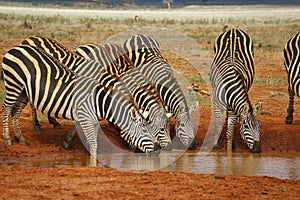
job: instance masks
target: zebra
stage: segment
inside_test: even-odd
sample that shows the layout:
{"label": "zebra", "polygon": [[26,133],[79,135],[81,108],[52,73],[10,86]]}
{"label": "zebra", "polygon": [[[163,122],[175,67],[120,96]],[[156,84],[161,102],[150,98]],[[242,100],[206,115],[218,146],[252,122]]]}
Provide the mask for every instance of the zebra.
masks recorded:
{"label": "zebra", "polygon": [[[169,120],[170,114],[165,112],[164,107],[157,94],[155,87],[150,84],[140,72],[139,70],[135,68],[125,52],[121,47],[114,43],[105,43],[103,44],[92,44],[80,45],[75,49],[75,53],[80,55],[87,59],[91,59],[97,61],[104,66],[108,66],[109,63],[115,63],[115,69],[114,73],[120,73],[124,72],[123,81],[129,89],[131,93],[135,93],[137,83],[138,84],[147,89],[145,90],[150,92],[150,96],[146,98],[153,97],[157,101],[149,101],[145,99],[141,99],[144,101],[137,103],[143,107],[149,107],[149,115],[148,120],[156,122],[151,124],[151,130],[154,134],[163,150],[171,150],[170,128],[169,126],[170,122]],[[112,59],[106,59],[110,57]],[[154,103],[154,105],[150,105]]]}
{"label": "zebra", "polygon": [[257,103],[253,108],[249,99],[248,92],[253,82],[254,74],[253,41],[243,30],[234,28],[219,35],[215,41],[214,50],[215,55],[210,70],[210,80],[213,90],[213,103],[215,119],[215,147],[217,147],[218,139],[222,131],[222,116],[224,111],[227,111],[227,129],[226,133],[227,141],[227,151],[232,151],[232,143],[234,130],[234,126],[238,118],[241,124],[240,131],[241,136],[253,153],[254,152],[261,152],[260,139],[260,123],[255,114],[261,110],[261,103]]}
{"label": "zebra", "polygon": [[[137,80],[138,75],[132,65],[132,64],[126,62],[130,59],[125,59],[123,55],[122,48],[114,44],[107,45],[101,48],[97,54],[101,56],[101,60],[92,60],[83,58],[77,54],[70,51],[58,42],[52,39],[45,37],[36,36],[25,39],[22,43],[27,45],[36,46],[56,58],[73,71],[82,75],[93,77],[97,76],[96,71],[100,72],[100,74],[107,76],[114,76],[118,78],[118,82],[113,86],[117,89],[125,94],[131,94],[136,104],[143,115],[149,123],[151,128],[150,131],[155,135],[159,142],[159,143],[164,150],[169,150],[171,147],[171,140],[169,134],[168,120],[167,115],[161,105],[157,96],[152,87],[144,82]],[[101,70],[96,69],[102,67]],[[105,79],[102,78],[101,81]]]}
{"label": "zebra", "polygon": [[[97,131],[95,128],[99,121],[104,118],[118,126],[121,130],[120,134],[127,142],[148,153],[158,150],[159,146],[155,141],[155,139],[149,131],[149,126],[139,113],[137,108],[129,98],[111,87],[102,86],[96,79],[79,75],[70,70],[61,64],[54,58],[32,46],[24,45],[19,45],[9,50],[5,55],[2,62],[2,76],[6,92],[6,96],[2,107],[3,111],[3,135],[6,145],[12,144],[9,132],[9,116],[19,97],[23,95],[23,100],[27,103],[24,96],[40,111],[45,114],[50,114],[51,117],[74,120],[76,125],[80,125],[87,140],[91,157],[97,157]],[[20,113],[16,112],[13,116],[13,126],[19,124],[19,119]],[[14,133],[18,137],[21,133]]]}
{"label": "zebra", "polygon": [[175,127],[176,135],[184,146],[186,148],[195,149],[196,147],[194,128],[194,122],[191,116],[191,111],[188,107],[187,102],[182,90],[179,85],[174,75],[172,68],[162,54],[160,50],[159,43],[151,37],[144,35],[140,34],[136,34],[126,40],[123,44],[123,48],[132,62],[135,67],[153,84],[158,92],[160,98],[165,105],[167,112],[171,113],[175,119],[176,123]]}
{"label": "zebra", "polygon": [[286,120],[285,119],[286,124],[292,124],[293,120],[294,104],[294,99],[295,93],[298,97],[300,96],[299,83],[299,78],[298,78],[300,74],[299,72],[300,66],[300,33],[298,33],[288,40],[284,48],[284,63],[288,78],[288,86],[289,100],[289,104],[287,109],[287,113]]}

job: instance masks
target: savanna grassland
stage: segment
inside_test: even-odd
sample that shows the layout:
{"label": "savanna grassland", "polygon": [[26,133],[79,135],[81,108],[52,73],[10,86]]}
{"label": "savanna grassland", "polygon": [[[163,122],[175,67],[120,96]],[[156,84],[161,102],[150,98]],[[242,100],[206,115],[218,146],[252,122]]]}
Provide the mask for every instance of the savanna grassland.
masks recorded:
{"label": "savanna grassland", "polygon": [[[88,10],[60,8],[55,8],[40,10],[34,7],[0,7],[0,60],[11,47],[20,44],[27,36],[38,35],[54,38],[72,50],[81,44],[92,43],[100,43],[115,35],[128,31],[134,32],[150,28],[158,30],[162,28],[182,34],[195,41],[203,53],[198,66],[192,64],[183,56],[169,52],[165,49],[163,53],[175,70],[184,75],[191,87],[198,95],[200,114],[197,136],[197,141],[200,146],[209,127],[211,115],[211,100],[210,91],[207,85],[207,70],[213,57],[213,47],[215,39],[220,33],[232,27],[242,28],[252,37],[254,44],[256,74],[254,83],[250,91],[250,99],[253,104],[259,101],[263,104],[262,112],[258,117],[261,121],[261,139],[263,151],[282,152],[300,152],[300,146],[300,103],[297,97],[295,103],[294,125],[288,125],[284,123],[288,101],[286,74],[283,63],[283,49],[287,40],[300,31],[300,7],[282,6],[214,6],[166,11],[162,10]],[[30,145],[26,147],[16,144],[10,147],[4,146],[2,136],[0,140],[0,178],[0,199],[16,198],[23,199],[55,199],[59,198],[66,199],[86,198],[91,199],[189,199],[225,199],[242,198],[267,199],[300,199],[300,181],[295,181],[264,177],[226,176],[163,172],[135,173],[123,172],[112,169],[84,167],[44,168],[11,168],[15,163],[25,159],[35,159],[45,156],[53,158],[66,157],[73,153],[85,151],[79,139],[75,138],[73,149],[68,152],[61,147],[61,141],[64,135],[64,131],[54,131],[45,118],[41,118],[43,129],[42,134],[34,132],[31,123],[30,108],[26,107],[22,114],[21,123],[23,133]],[[242,142],[237,130],[234,139],[236,151],[248,151],[247,146]],[[0,104],[5,96],[4,84],[0,81]],[[225,139],[223,134],[220,139],[220,143],[223,148],[219,151],[225,151]],[[70,122],[62,121],[64,129],[72,128]],[[115,131],[110,127],[104,123],[103,130]]]}

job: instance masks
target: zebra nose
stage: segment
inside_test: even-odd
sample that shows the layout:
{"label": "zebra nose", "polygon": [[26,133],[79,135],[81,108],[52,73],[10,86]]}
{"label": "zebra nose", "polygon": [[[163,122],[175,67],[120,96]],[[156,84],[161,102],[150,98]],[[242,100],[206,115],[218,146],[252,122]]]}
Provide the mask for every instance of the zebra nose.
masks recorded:
{"label": "zebra nose", "polygon": [[192,139],[192,141],[190,141],[189,150],[195,150],[197,147],[197,143],[195,139]]}
{"label": "zebra nose", "polygon": [[259,141],[254,141],[253,148],[252,147],[251,152],[256,153],[260,153],[261,151],[261,145]]}

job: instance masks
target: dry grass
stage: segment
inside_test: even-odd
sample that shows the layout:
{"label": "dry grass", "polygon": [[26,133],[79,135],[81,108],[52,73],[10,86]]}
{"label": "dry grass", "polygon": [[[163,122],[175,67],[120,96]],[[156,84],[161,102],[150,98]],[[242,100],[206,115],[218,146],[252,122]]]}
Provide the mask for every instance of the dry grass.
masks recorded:
{"label": "dry grass", "polygon": [[[72,50],[80,44],[89,43],[100,43],[112,36],[124,32],[129,31],[134,32],[147,27],[164,28],[174,31],[192,38],[206,54],[209,58],[203,65],[210,66],[209,60],[213,55],[213,45],[216,37],[223,31],[232,27],[237,27],[246,31],[254,39],[254,48],[256,68],[256,85],[263,85],[271,82],[285,89],[285,82],[286,76],[283,65],[283,59],[282,50],[287,40],[300,31],[300,16],[299,18],[300,7],[283,7],[269,6],[261,7],[249,6],[239,7],[235,6],[221,7],[201,7],[197,9],[177,10],[162,14],[156,10],[117,10],[113,11],[109,10],[104,11],[90,10],[50,9],[42,14],[41,11],[33,7],[27,8],[22,8],[0,7],[0,60],[8,50],[14,46],[19,44],[24,38],[34,35],[39,35],[51,37],[59,41]],[[187,61],[179,58],[170,61],[176,69],[181,70]],[[191,80],[199,80],[199,73],[190,73],[188,78]],[[139,21],[134,20],[135,15],[139,15]],[[3,92],[3,85],[0,85],[0,92]],[[184,63],[179,66],[175,66],[177,63]],[[287,92],[283,90],[275,92]],[[186,71],[182,72],[186,75]]]}

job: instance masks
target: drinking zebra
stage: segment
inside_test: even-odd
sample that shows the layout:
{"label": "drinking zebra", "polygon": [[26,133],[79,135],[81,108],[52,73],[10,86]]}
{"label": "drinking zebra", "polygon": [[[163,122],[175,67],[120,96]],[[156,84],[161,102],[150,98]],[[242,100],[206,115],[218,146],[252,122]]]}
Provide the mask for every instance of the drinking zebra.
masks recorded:
{"label": "drinking zebra", "polygon": [[161,100],[163,101],[166,107],[167,112],[171,113],[175,119],[176,123],[175,127],[176,135],[180,140],[185,147],[196,148],[196,143],[194,139],[195,135],[194,130],[194,123],[184,95],[174,75],[171,67],[163,56],[160,51],[158,42],[151,38],[147,36],[138,34],[133,36],[124,42],[123,47],[130,59],[137,68],[155,87]]}
{"label": "drinking zebra", "polygon": [[[108,66],[108,63],[114,62],[117,67],[115,68],[116,72],[114,73],[125,73],[123,82],[126,84],[130,91],[130,92],[134,94],[136,89],[137,84],[144,88],[148,88],[146,90],[151,92],[151,97],[155,97],[156,101],[156,105],[151,105],[151,101],[146,100],[147,98],[140,102],[137,103],[143,107],[149,107],[149,121],[156,121],[153,125],[151,130],[154,134],[162,148],[168,150],[171,148],[170,144],[171,142],[169,129],[169,114],[165,112],[163,105],[158,96],[156,90],[145,78],[140,72],[139,70],[135,68],[125,52],[121,47],[113,43],[107,43],[103,44],[98,44],[100,45],[92,44],[81,45],[75,49],[75,53],[79,54],[85,58],[94,60],[98,62],[104,66]],[[108,56],[112,59],[107,60]],[[164,116],[158,118],[156,116]]]}
{"label": "drinking zebra", "polygon": [[286,124],[292,124],[293,120],[294,104],[294,99],[295,93],[299,98],[300,94],[299,86],[299,81],[300,71],[299,73],[300,65],[300,33],[298,33],[290,39],[287,42],[284,49],[284,58],[285,62],[284,63],[288,78],[288,84],[289,100],[289,104],[287,110],[288,116],[287,114],[286,121],[285,119]]}
{"label": "drinking zebra", "polygon": [[[76,124],[81,126],[88,143],[91,156],[97,156],[97,131],[95,127],[103,117],[118,126],[121,130],[121,136],[126,139],[130,144],[135,146],[145,152],[153,152],[159,148],[150,132],[147,123],[140,115],[136,107],[129,98],[111,87],[106,87],[100,84],[94,79],[76,74],[72,71],[60,64],[57,60],[34,47],[25,45],[21,45],[13,48],[6,53],[2,62],[2,76],[6,90],[6,95],[3,106],[3,135],[7,146],[12,144],[10,136],[8,123],[11,112],[21,94],[25,103],[27,103],[25,97],[40,111],[45,114],[49,114],[51,117],[75,120]],[[13,126],[19,123],[19,113],[13,116]],[[15,134],[17,137],[21,135],[21,132]]]}
{"label": "drinking zebra", "polygon": [[[150,130],[156,137],[159,143],[163,149],[170,149],[171,140],[169,134],[169,122],[167,116],[158,96],[156,94],[153,87],[146,82],[140,80],[144,77],[140,77],[136,70],[130,62],[128,58],[126,59],[121,47],[114,44],[107,44],[96,49],[100,50],[96,53],[102,58],[99,60],[84,59],[68,50],[62,45],[56,41],[48,38],[35,36],[26,39],[21,43],[29,45],[37,46],[56,58],[75,72],[83,75],[95,78],[96,75],[95,70],[99,72],[102,76],[114,76],[118,78],[118,81],[114,84],[114,88],[117,89],[123,93],[128,95],[133,98],[134,102],[139,108],[143,115],[150,124]],[[106,84],[103,81],[102,84]],[[102,68],[101,70],[97,68]]]}
{"label": "drinking zebra", "polygon": [[213,101],[215,120],[215,147],[217,147],[218,139],[222,131],[222,115],[225,110],[228,114],[226,135],[227,139],[227,150],[232,152],[232,143],[235,123],[239,117],[241,125],[240,128],[240,134],[245,141],[252,152],[261,152],[260,139],[260,123],[255,114],[261,109],[261,103],[257,103],[253,108],[249,99],[248,92],[252,84],[254,76],[253,44],[251,38],[243,31],[232,27],[232,29],[221,34],[215,41],[214,50],[215,56],[212,65],[211,65],[210,78],[214,94]]}

